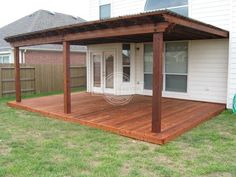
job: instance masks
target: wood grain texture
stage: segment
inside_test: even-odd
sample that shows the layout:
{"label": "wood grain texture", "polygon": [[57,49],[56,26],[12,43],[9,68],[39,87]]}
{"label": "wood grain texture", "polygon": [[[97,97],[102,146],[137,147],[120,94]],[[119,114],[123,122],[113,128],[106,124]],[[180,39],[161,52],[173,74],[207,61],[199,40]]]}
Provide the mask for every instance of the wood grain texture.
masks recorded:
{"label": "wood grain texture", "polygon": [[15,47],[14,50],[14,56],[15,72],[15,88],[16,102],[21,102],[21,87],[20,74],[20,70],[19,55],[19,47]]}
{"label": "wood grain texture", "polygon": [[[58,64],[20,64],[21,92],[24,93],[39,93],[46,92],[59,91],[63,90],[63,66]],[[13,64],[0,64],[0,96],[6,96],[15,94],[15,68]],[[86,67],[82,66],[70,66],[70,78],[71,88],[77,88],[86,87]]]}
{"label": "wood grain texture", "polygon": [[70,46],[69,42],[63,42],[63,65],[64,81],[64,113],[69,114],[71,113],[71,99],[70,78]]}
{"label": "wood grain texture", "polygon": [[152,97],[147,96],[135,95],[132,101],[126,105],[120,106],[115,106],[110,104],[105,101],[102,95],[95,96],[85,92],[80,93],[72,93],[72,110],[71,114],[65,114],[63,108],[64,108],[63,101],[63,95],[59,95],[28,99],[22,100],[22,103],[12,102],[7,104],[13,107],[23,109],[30,111],[39,113],[46,116],[59,119],[66,121],[73,122],[92,127],[97,128],[135,139],[157,144],[163,144],[170,141],[203,122],[217,115],[225,109],[225,105],[221,104],[183,100],[166,98],[162,98],[162,112],[161,133],[153,133],[151,124],[152,120]]}
{"label": "wood grain texture", "polygon": [[161,114],[161,107],[162,87],[162,82],[163,84],[162,77],[162,72],[163,48],[163,33],[154,33],[153,36],[153,88],[152,107],[152,132],[156,133],[160,133],[161,131],[161,123],[162,119]]}

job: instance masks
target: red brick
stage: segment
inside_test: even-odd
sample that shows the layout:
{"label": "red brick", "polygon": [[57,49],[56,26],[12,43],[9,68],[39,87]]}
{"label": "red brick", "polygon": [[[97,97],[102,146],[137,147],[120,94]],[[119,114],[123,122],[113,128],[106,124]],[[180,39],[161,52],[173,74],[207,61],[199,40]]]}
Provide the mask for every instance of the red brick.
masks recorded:
{"label": "red brick", "polygon": [[[25,54],[25,63],[28,64],[61,64],[63,63],[62,56],[63,58],[62,52],[56,51],[39,51],[28,50]],[[75,52],[71,52],[71,64],[74,65],[85,65],[86,61],[86,53]]]}

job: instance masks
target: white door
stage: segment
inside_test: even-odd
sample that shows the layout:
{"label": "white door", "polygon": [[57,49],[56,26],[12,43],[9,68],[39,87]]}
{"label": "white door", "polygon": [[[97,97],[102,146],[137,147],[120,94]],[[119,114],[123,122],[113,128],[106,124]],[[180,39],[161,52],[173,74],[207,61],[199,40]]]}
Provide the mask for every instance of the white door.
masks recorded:
{"label": "white door", "polygon": [[115,60],[114,56],[115,56],[113,52],[95,52],[97,53],[92,53],[91,57],[92,61],[92,91],[98,93],[106,93],[113,94],[114,92],[114,72]]}

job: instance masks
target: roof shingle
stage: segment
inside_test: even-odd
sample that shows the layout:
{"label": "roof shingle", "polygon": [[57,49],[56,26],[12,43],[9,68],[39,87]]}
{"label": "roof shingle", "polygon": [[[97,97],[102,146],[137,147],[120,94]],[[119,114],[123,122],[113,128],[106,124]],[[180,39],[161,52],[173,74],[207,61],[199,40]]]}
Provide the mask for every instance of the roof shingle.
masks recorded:
{"label": "roof shingle", "polygon": [[[8,36],[17,35],[25,33],[37,31],[57,27],[85,22],[85,20],[81,18],[74,17],[70,15],[59,13],[55,13],[45,10],[39,10],[35,12],[20,19],[1,28],[0,29],[0,49],[6,48],[10,48],[10,44],[5,41],[4,38]],[[42,46],[37,46],[37,48],[56,49],[58,49],[58,46],[50,45],[44,45]],[[78,50],[85,51],[86,48],[82,46],[78,46],[75,50],[77,49]]]}

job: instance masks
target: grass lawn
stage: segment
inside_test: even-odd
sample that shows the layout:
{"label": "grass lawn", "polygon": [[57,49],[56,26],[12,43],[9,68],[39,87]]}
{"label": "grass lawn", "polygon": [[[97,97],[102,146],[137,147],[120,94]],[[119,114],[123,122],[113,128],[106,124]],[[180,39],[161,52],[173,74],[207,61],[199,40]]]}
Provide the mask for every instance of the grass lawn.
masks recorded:
{"label": "grass lawn", "polygon": [[0,176],[29,177],[35,176],[44,177],[65,177],[74,176],[79,177],[92,176],[96,177],[111,176],[137,176],[184,177],[201,176],[212,177],[223,176],[227,177],[236,176],[236,116],[229,111],[226,111],[216,118],[201,125],[177,139],[163,146],[151,144],[130,139],[106,132],[82,126],[78,124],[69,123],[44,117],[37,114],[25,111],[13,109],[6,106],[6,102],[12,100],[12,98],[0,99]]}

